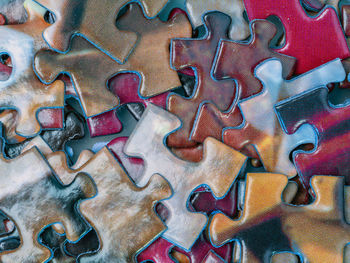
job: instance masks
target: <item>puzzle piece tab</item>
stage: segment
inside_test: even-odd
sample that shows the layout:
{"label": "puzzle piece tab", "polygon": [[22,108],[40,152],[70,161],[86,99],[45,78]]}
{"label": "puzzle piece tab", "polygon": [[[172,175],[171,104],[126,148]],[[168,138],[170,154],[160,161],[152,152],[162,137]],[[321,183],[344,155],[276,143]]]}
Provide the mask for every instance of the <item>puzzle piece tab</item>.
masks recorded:
{"label": "puzzle piece tab", "polygon": [[204,15],[209,12],[218,11],[227,14],[231,19],[231,25],[229,31],[229,35],[230,39],[237,40],[241,40],[246,39],[249,35],[249,30],[248,25],[244,18],[243,14],[245,10],[242,0],[225,0],[221,1],[211,0],[186,0],[186,8],[190,19],[194,27],[196,28],[206,22],[202,20]]}
{"label": "puzzle piece tab", "polygon": [[[311,143],[316,145],[316,133],[311,125],[302,125],[293,135],[288,135],[284,132],[274,111],[274,105],[281,100],[285,99],[320,86],[325,86],[330,83],[342,81],[345,77],[345,71],[339,59],[332,61],[304,74],[289,80],[284,80],[282,76],[282,65],[280,61],[276,59],[269,59],[258,65],[255,70],[255,74],[262,83],[264,87],[263,91],[257,95],[249,98],[240,102],[239,106],[245,119],[243,125],[233,128],[226,129],[223,133],[224,142],[236,149],[240,150],[248,145],[253,144],[256,148],[267,172],[276,172],[285,174],[291,177],[296,175],[297,173],[293,164],[289,158],[290,153],[296,148],[301,145]],[[259,105],[259,110],[257,111],[257,105]]]}
{"label": "puzzle piece tab", "polygon": [[[43,36],[52,48],[61,51],[67,51],[71,39],[76,34],[82,35],[95,45],[104,51],[104,52],[120,62],[124,62],[134,46],[137,40],[137,35],[133,32],[128,32],[120,30],[115,24],[119,10],[130,0],[118,0],[114,1],[106,0],[101,0],[97,2],[93,0],[64,0],[60,1],[52,0],[36,0],[41,4],[54,13],[57,20],[43,32]],[[162,8],[166,4],[167,0],[141,0],[146,14],[152,17],[156,15]]]}
{"label": "puzzle piece tab", "polygon": [[84,164],[74,169],[68,168],[66,157],[63,152],[55,152],[47,156],[48,161],[52,168],[60,177],[64,184],[69,184],[76,175],[81,172],[89,174],[93,178],[98,190],[97,196],[92,199],[83,201],[80,205],[80,210],[83,215],[94,228],[98,235],[100,242],[100,250],[93,255],[89,254],[80,257],[80,262],[115,262],[115,261],[128,263],[133,261],[133,257],[141,248],[145,246],[161,233],[165,228],[162,222],[156,215],[153,209],[154,204],[159,200],[169,197],[171,194],[171,190],[165,179],[158,175],[153,176],[149,183],[143,188],[139,188],[135,186],[107,148],[103,148],[89,160]]}
{"label": "puzzle piece tab", "polygon": [[74,240],[78,239],[84,231],[81,217],[75,206],[78,201],[95,195],[95,186],[91,179],[86,175],[80,174],[72,178],[72,184],[63,187],[52,173],[49,167],[36,148],[32,148],[20,156],[13,160],[0,159],[0,173],[4,178],[5,184],[1,184],[0,209],[15,223],[21,238],[21,246],[13,251],[0,255],[1,262],[43,262],[50,257],[50,251],[38,243],[38,236],[43,228],[47,225],[58,222],[62,223],[69,239]]}
{"label": "puzzle piece tab", "polygon": [[[137,256],[138,261],[142,262],[147,260],[151,260],[155,263],[162,263],[173,262],[169,256],[171,251],[171,256],[174,257],[176,253],[189,256],[192,263],[200,263],[206,255],[208,251],[214,251],[229,262],[232,254],[232,245],[228,244],[220,248],[213,247],[207,239],[202,234],[200,237],[192,247],[191,251],[187,252],[174,246],[174,245],[165,239],[160,237],[144,250]],[[215,210],[219,210],[230,216],[234,216],[236,212],[236,187],[234,185],[223,199],[216,200],[208,189],[203,187],[196,190],[189,206],[191,211],[204,212],[208,215],[212,213]],[[120,137],[115,139],[108,144],[108,147],[122,164],[125,169],[132,178],[139,178],[142,174],[144,167],[143,160],[138,158],[133,158],[126,156],[123,149],[128,137]],[[158,214],[161,214],[158,208],[157,209]],[[162,217],[163,221],[166,218]]]}
{"label": "puzzle piece tab", "polygon": [[239,173],[246,160],[245,156],[214,139],[208,138],[204,143],[204,156],[202,161],[198,163],[193,163],[182,160],[174,156],[167,148],[164,144],[164,138],[171,132],[180,127],[180,120],[174,115],[156,106],[149,104],[141,119],[137,124],[135,129],[128,140],[124,150],[127,155],[141,157],[145,163],[145,168],[141,177],[133,178],[138,186],[143,186],[147,184],[153,174],[159,174],[165,177],[171,185],[173,190],[173,195],[168,199],[162,202],[170,212],[169,218],[165,221],[168,228],[162,236],[175,244],[187,250],[189,250],[201,232],[207,221],[206,215],[196,213],[191,213],[187,208],[187,201],[192,191],[202,185],[208,185],[211,189],[214,195],[219,198],[224,196]]}
{"label": "puzzle piece tab", "polygon": [[339,21],[336,11],[331,8],[326,8],[317,17],[310,17],[301,6],[300,0],[281,0],[277,2],[273,0],[262,1],[258,0],[243,0],[245,4],[246,9],[249,20],[258,19],[265,19],[270,16],[277,16],[281,21],[285,30],[285,44],[281,49],[276,49],[277,52],[297,58],[296,74],[300,74],[310,70],[332,60],[339,58],[343,59],[350,56],[350,52]]}
{"label": "puzzle piece tab", "polygon": [[221,213],[216,214],[212,219],[209,229],[209,234],[213,243],[218,246],[232,239],[238,239],[243,245],[243,250],[241,262],[264,262],[271,257],[273,252],[294,252],[304,256],[303,262],[343,262],[344,247],[350,242],[350,226],[344,221],[343,202],[344,186],[342,177],[322,176],[314,176],[311,183],[317,199],[309,205],[303,206],[294,206],[285,204],[281,200],[282,192],[287,183],[286,175],[265,173],[259,174],[251,174],[247,173],[244,207],[241,217],[233,220]]}
{"label": "puzzle piece tab", "polygon": [[[264,20],[256,20],[250,23],[252,35],[249,43],[234,42],[229,40],[222,40],[219,45],[217,56],[214,62],[213,73],[214,78],[221,80],[229,78],[235,79],[238,85],[237,98],[227,111],[222,112],[215,105],[208,103],[203,104],[197,115],[197,120],[193,128],[191,137],[194,141],[201,142],[206,138],[210,136],[220,140],[222,135],[222,129],[226,127],[238,126],[242,121],[242,117],[236,104],[240,99],[244,99],[256,94],[262,90],[262,84],[254,77],[254,68],[263,61],[269,58],[277,58],[281,60],[283,66],[282,77],[287,78],[292,75],[296,63],[296,59],[291,57],[279,54],[269,48],[269,44],[276,34],[277,30],[275,25],[268,21]],[[257,154],[251,157],[257,158]]]}
{"label": "puzzle piece tab", "polygon": [[[140,74],[140,94],[143,96],[152,96],[172,89],[181,85],[177,73],[169,67],[169,44],[172,37],[191,36],[191,26],[184,14],[178,14],[167,23],[161,22],[158,18],[150,20],[146,19],[143,15],[140,7],[136,4],[131,4],[128,12],[122,16],[119,22],[123,28],[126,27],[138,29],[141,36],[140,42],[125,64],[119,64],[104,54],[85,39],[77,36],[72,39],[70,52],[63,54],[50,51],[42,51],[37,54],[35,60],[35,65],[37,72],[42,79],[48,83],[54,80],[59,73],[68,72],[71,76],[85,113],[88,118],[110,110],[116,107],[119,103],[118,99],[107,89],[106,85],[108,80],[116,74],[129,71],[134,71]],[[90,65],[98,65],[96,68]]]}
{"label": "puzzle piece tab", "polygon": [[346,184],[350,184],[350,166],[348,160],[350,147],[349,143],[350,139],[350,106],[336,107],[332,106],[328,101],[328,92],[326,88],[319,88],[302,95],[293,97],[276,105],[276,110],[280,119],[288,134],[292,134],[304,123],[309,123],[317,130],[318,138],[318,143],[314,150],[310,152],[297,152],[294,156],[294,161],[300,176],[305,186],[309,186],[309,181],[313,174],[318,174],[344,176]]}
{"label": "puzzle piece tab", "polygon": [[28,19],[25,24],[0,26],[0,33],[2,37],[0,41],[0,52],[9,54],[11,58],[13,66],[13,71],[10,77],[6,80],[0,82],[0,107],[5,108],[11,108],[17,110],[19,115],[16,129],[16,133],[25,137],[34,135],[40,131],[40,126],[36,118],[36,113],[40,108],[55,107],[63,107],[64,103],[64,83],[60,81],[56,81],[49,86],[41,83],[35,74],[32,67],[34,55],[37,51],[47,47],[47,45],[41,36],[41,31],[49,25],[43,20],[43,9],[32,1],[25,1],[25,7],[28,13]]}

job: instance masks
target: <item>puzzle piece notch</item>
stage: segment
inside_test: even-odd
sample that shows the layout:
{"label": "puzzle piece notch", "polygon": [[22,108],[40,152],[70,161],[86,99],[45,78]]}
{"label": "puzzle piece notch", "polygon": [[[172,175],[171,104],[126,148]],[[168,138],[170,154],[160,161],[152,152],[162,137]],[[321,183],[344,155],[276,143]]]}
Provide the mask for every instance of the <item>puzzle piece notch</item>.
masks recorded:
{"label": "puzzle piece notch", "polygon": [[[236,187],[234,185],[223,199],[216,200],[209,189],[201,187],[196,190],[191,197],[189,207],[191,211],[199,211],[207,213],[209,215],[215,210],[220,210],[231,216],[234,216],[236,212],[235,200],[236,196]],[[128,137],[118,137],[109,143],[108,147],[123,166],[129,175],[130,175],[137,180],[142,174],[144,167],[142,159],[128,157],[123,151],[124,146],[127,141]],[[201,235],[189,252],[176,248],[172,249],[171,257],[174,257],[174,252],[188,255],[191,259],[191,263],[201,262],[208,251],[211,250],[215,251],[229,262],[232,252],[232,245],[227,245],[218,249],[213,247],[205,237]],[[143,251],[139,254],[137,258],[139,262],[149,260],[151,260],[156,263],[174,262],[169,257],[170,250],[174,245],[162,238],[159,238]],[[164,222],[168,216],[163,217],[161,212],[156,206],[156,210]]]}
{"label": "puzzle piece notch", "polygon": [[8,183],[1,186],[0,208],[16,225],[19,230],[22,245],[11,253],[0,255],[2,262],[23,262],[25,261],[42,262],[50,257],[50,251],[42,246],[38,242],[38,235],[44,226],[57,222],[61,222],[65,229],[68,238],[72,240],[77,240],[84,231],[79,212],[74,208],[77,201],[82,199],[92,197],[95,193],[95,189],[94,184],[88,176],[81,174],[77,175],[69,186],[62,186],[53,175],[49,167],[35,147],[15,159],[9,160],[1,158],[1,169],[3,170],[1,174],[6,175]]}
{"label": "puzzle piece notch", "polygon": [[[121,262],[132,262],[134,256],[139,250],[150,242],[166,228],[158,217],[157,217],[152,208],[157,201],[171,196],[171,190],[165,179],[158,175],[153,176],[150,181],[145,187],[141,188],[135,187],[124,171],[107,148],[103,148],[89,160],[75,169],[68,168],[66,156],[63,152],[55,152],[46,156],[49,164],[60,178],[64,184],[69,184],[76,174],[83,172],[89,174],[94,180],[98,190],[98,195],[92,199],[84,201],[80,204],[80,209],[82,214],[97,232],[100,242],[100,250],[91,256],[91,252],[86,255],[80,257],[80,262],[110,262],[117,259]],[[115,217],[115,221],[110,219]]]}
{"label": "puzzle piece notch", "polygon": [[320,11],[327,5],[334,7],[338,14],[340,14],[339,9],[339,3],[342,1],[340,0],[302,0],[303,2],[303,6],[305,6],[308,10],[313,11]]}
{"label": "puzzle piece notch", "polygon": [[[173,190],[172,198],[162,201],[170,212],[170,216],[166,222],[168,229],[164,232],[163,236],[180,247],[189,250],[202,230],[207,220],[205,215],[197,213],[191,213],[187,208],[187,202],[191,192],[201,185],[208,185],[216,197],[223,197],[229,189],[242,167],[245,163],[246,157],[212,138],[208,138],[204,143],[204,157],[202,161],[198,163],[189,163],[174,156],[167,148],[164,144],[164,138],[171,132],[180,126],[180,122],[178,118],[170,113],[160,108],[150,104],[145,111],[142,118],[137,124],[135,129],[128,140],[124,150],[127,155],[139,157],[143,159],[145,163],[145,168],[141,177],[137,178],[133,178],[138,186],[144,186],[153,174],[159,174],[165,177],[171,185]],[[144,135],[144,130],[148,132],[147,136]]]}
{"label": "puzzle piece notch", "polygon": [[32,136],[40,131],[40,126],[36,118],[36,113],[40,108],[55,107],[63,107],[64,103],[64,82],[57,81],[48,86],[41,83],[35,74],[32,67],[35,52],[46,47],[46,43],[41,37],[41,30],[48,25],[43,19],[43,11],[36,3],[27,0],[24,5],[28,13],[28,19],[25,24],[0,26],[0,32],[3,37],[0,43],[0,48],[1,52],[9,54],[14,69],[10,77],[5,81],[0,81],[0,106],[3,108],[10,108],[18,110],[18,123],[16,127],[16,133],[25,137]]}
{"label": "puzzle piece notch", "polygon": [[229,35],[230,39],[237,40],[242,40],[246,39],[249,35],[249,28],[247,23],[244,18],[243,14],[245,9],[242,0],[228,0],[222,1],[208,0],[204,1],[198,0],[186,0],[186,8],[192,23],[195,28],[203,24],[202,17],[207,13],[211,11],[218,11],[229,15],[232,21],[229,31]]}
{"label": "puzzle piece notch", "polygon": [[347,104],[340,107],[331,106],[328,100],[328,93],[326,88],[318,88],[308,92],[308,93],[290,98],[288,101],[281,101],[276,107],[276,111],[282,124],[288,134],[293,134],[298,127],[304,123],[311,124],[317,130],[318,136],[318,143],[317,148],[310,152],[296,152],[294,155],[294,161],[302,180],[303,184],[307,187],[309,186],[309,181],[313,174],[324,174],[338,176],[344,176],[346,184],[350,184],[350,167],[347,161],[350,135],[348,131],[350,128],[350,119],[349,121],[350,108]]}
{"label": "puzzle piece notch", "polygon": [[196,85],[194,93],[189,98],[185,98],[179,95],[175,94],[170,95],[167,102],[167,109],[181,119],[183,126],[168,137],[167,141],[167,145],[174,148],[191,147],[195,146],[196,142],[191,141],[191,129],[195,122],[196,114],[201,104],[206,101],[210,101],[215,104],[222,110],[228,109],[235,99],[236,94],[234,80],[225,80],[218,82],[211,77],[211,70],[219,41],[223,38],[226,39],[228,30],[230,25],[230,19],[228,15],[216,12],[204,15],[203,19],[206,29],[206,36],[201,39],[173,39],[171,43],[171,64],[177,70],[182,70],[191,67],[196,70]]}
{"label": "puzzle piece notch", "polygon": [[[278,4],[273,0],[264,1],[254,0],[243,0],[245,4],[246,9],[249,20],[258,19],[265,19],[270,16],[277,16],[281,21],[285,30],[285,44],[282,48],[276,49],[277,52],[297,58],[296,74],[304,73],[312,69],[337,58],[343,59],[349,57],[350,52],[343,33],[336,11],[331,8],[326,8],[317,17],[310,17],[301,6],[300,0],[281,0]],[[307,47],[304,43],[308,43]]]}
{"label": "puzzle piece notch", "polygon": [[[108,80],[116,74],[130,71],[140,73],[140,85],[139,89],[141,96],[147,97],[156,95],[167,91],[181,85],[177,73],[170,68],[169,61],[169,44],[172,37],[191,36],[191,26],[184,14],[179,14],[166,23],[162,22],[158,19],[149,20],[144,17],[139,6],[135,3],[130,5],[128,11],[119,19],[118,24],[124,28],[134,28],[140,30],[140,41],[126,63],[119,64],[101,52],[85,39],[77,36],[72,39],[70,52],[63,54],[51,51],[43,51],[36,54],[35,61],[35,67],[39,75],[45,82],[49,83],[54,80],[59,73],[66,72],[70,74],[76,90],[78,94],[86,116],[89,117],[108,111],[116,107],[119,103],[118,99],[107,89],[106,85]],[[93,64],[100,65],[97,69],[90,66]],[[148,62],[153,60],[153,64]]]}
{"label": "puzzle piece notch", "polygon": [[[343,249],[350,239],[350,227],[345,223],[342,206],[343,190],[343,178],[339,177],[323,176],[313,176],[312,181],[313,189],[316,195],[316,199],[312,204],[305,206],[292,206],[282,203],[281,198],[283,189],[287,182],[287,176],[279,174],[247,174],[245,201],[242,217],[237,220],[233,220],[220,213],[216,214],[213,218],[210,225],[210,236],[215,245],[220,245],[233,238],[244,238],[244,233],[255,227],[259,226],[264,227],[264,223],[275,219],[281,225],[280,230],[290,247],[290,251],[292,251],[292,244],[295,251],[304,256],[311,262],[342,262],[343,256]],[[264,242],[265,238],[267,243],[271,245],[265,249],[263,254],[265,258],[277,250],[279,240],[275,239],[274,234],[270,233],[270,235],[263,237],[257,242]],[[244,258],[243,262],[256,262],[256,255],[257,251],[252,250],[253,246],[249,244],[249,239],[242,240],[245,244]],[[305,233],[305,226],[308,226],[309,232]],[[321,235],[316,235],[313,233],[324,233]],[[265,196],[264,201],[260,196]],[[277,241],[274,245],[272,240]],[[277,225],[274,223],[275,231]]]}
{"label": "puzzle piece notch", "polygon": [[[329,62],[311,71],[290,80],[284,80],[282,76],[282,66],[280,61],[276,59],[269,59],[258,65],[255,70],[255,74],[259,80],[263,83],[264,90],[256,96],[247,99],[240,102],[239,106],[245,119],[243,125],[239,127],[226,129],[223,133],[223,138],[224,142],[236,149],[240,150],[250,145],[254,145],[267,171],[283,173],[291,177],[297,174],[294,166],[289,159],[289,154],[300,145],[310,143],[316,145],[316,135],[313,127],[307,124],[299,127],[301,128],[292,135],[285,134],[280,126],[278,118],[274,111],[274,105],[278,102],[282,100],[323,85],[324,87],[329,83],[342,81],[345,77],[345,71],[339,59]],[[256,110],[256,105],[262,105],[258,113]]]}
{"label": "puzzle piece notch", "polygon": [[[145,108],[149,102],[151,102],[164,108],[166,103],[166,100],[168,93],[164,93],[153,97],[147,98],[140,97],[138,93],[139,82],[139,78],[137,74],[133,73],[121,73],[109,79],[108,84],[109,88],[114,95],[118,97],[121,105],[132,103],[141,103]],[[117,110],[112,110],[94,117],[88,118],[87,122],[89,129],[90,135],[91,137],[108,135],[120,132],[122,129],[122,124],[117,115]]]}
{"label": "puzzle piece notch", "polygon": [[[203,104],[197,114],[195,123],[191,132],[191,139],[197,142],[202,142],[205,138],[211,136],[221,141],[223,128],[237,126],[243,122],[242,116],[236,104],[239,99],[245,99],[262,91],[262,86],[258,79],[254,76],[254,68],[263,61],[270,58],[276,58],[280,59],[283,65],[283,69],[282,74],[285,79],[292,75],[296,63],[296,59],[275,52],[269,48],[269,44],[276,34],[277,30],[276,26],[271,22],[264,20],[255,20],[250,23],[252,35],[248,43],[243,43],[224,40],[220,42],[217,55],[213,64],[213,76],[220,80],[228,78],[237,80],[238,99],[232,104],[227,111],[223,112],[214,105],[209,103]],[[257,154],[253,151],[246,151],[251,157],[258,158]]]}

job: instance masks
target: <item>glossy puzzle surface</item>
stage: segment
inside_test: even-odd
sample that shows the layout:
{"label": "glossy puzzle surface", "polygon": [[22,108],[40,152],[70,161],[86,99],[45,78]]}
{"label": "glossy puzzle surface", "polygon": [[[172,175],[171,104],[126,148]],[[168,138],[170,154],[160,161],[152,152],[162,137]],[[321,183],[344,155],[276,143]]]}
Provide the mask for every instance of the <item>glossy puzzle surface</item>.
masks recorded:
{"label": "glossy puzzle surface", "polygon": [[350,49],[350,0],[62,0],[0,0],[0,146],[0,262],[9,263],[260,263],[350,263]]}

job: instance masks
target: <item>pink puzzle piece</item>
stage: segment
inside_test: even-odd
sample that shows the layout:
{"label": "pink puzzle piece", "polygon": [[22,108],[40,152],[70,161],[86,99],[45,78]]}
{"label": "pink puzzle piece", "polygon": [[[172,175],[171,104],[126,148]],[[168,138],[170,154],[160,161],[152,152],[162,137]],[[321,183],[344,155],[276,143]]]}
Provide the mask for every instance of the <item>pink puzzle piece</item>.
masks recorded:
{"label": "pink puzzle piece", "polygon": [[[120,105],[131,103],[141,103],[146,107],[150,102],[163,108],[165,108],[166,100],[168,93],[161,94],[153,97],[147,98],[142,98],[138,92],[140,82],[137,74],[133,73],[121,73],[112,78],[109,82],[110,91],[118,97],[120,101]],[[102,114],[87,119],[90,135],[91,137],[107,135],[116,133],[120,132],[122,128],[122,124],[118,118],[115,110],[111,110]]]}
{"label": "pink puzzle piece", "polygon": [[297,58],[296,74],[301,74],[325,63],[337,58],[343,59],[350,56],[349,49],[340,23],[336,11],[332,8],[326,8],[317,17],[311,17],[305,12],[300,3],[300,0],[267,0],[263,1],[259,0],[244,0],[247,13],[249,20],[258,19],[265,19],[270,16],[277,16],[281,21],[285,29],[285,45],[281,48],[276,50],[277,52]]}

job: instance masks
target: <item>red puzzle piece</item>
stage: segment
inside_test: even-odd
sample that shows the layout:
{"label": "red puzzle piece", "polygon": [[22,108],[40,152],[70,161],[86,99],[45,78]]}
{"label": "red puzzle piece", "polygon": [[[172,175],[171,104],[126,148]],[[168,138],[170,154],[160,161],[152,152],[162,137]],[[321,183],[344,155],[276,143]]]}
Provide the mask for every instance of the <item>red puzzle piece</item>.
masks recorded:
{"label": "red puzzle piece", "polygon": [[[166,100],[168,93],[164,93],[153,97],[147,98],[141,98],[138,92],[139,86],[140,81],[138,75],[134,73],[121,73],[112,78],[109,82],[110,91],[118,97],[121,105],[129,103],[141,103],[147,108],[148,103],[152,103],[161,107],[165,109]],[[120,132],[122,128],[122,124],[118,118],[115,110],[111,110],[102,114],[87,119],[90,135],[92,137],[112,134]]]}
{"label": "red puzzle piece", "polygon": [[[220,79],[232,78],[237,81],[240,93],[238,98],[243,99],[258,93],[262,90],[262,86],[258,79],[254,76],[254,68],[261,62],[269,58],[276,57],[281,60],[283,67],[283,77],[286,78],[292,75],[295,65],[296,59],[291,57],[279,54],[269,48],[269,44],[276,34],[277,30],[276,26],[270,22],[265,20],[255,20],[250,25],[252,35],[249,43],[243,43],[225,40],[221,42],[218,50],[218,54],[214,65],[213,74],[215,78]],[[192,140],[199,142],[203,142],[205,138],[211,136],[221,141],[222,129],[228,127],[238,126],[243,120],[241,113],[236,104],[232,105],[229,111],[223,113],[212,104],[206,103],[202,107],[198,114],[196,123],[192,131]],[[251,157],[258,158],[256,151],[252,148],[248,148],[244,153]]]}
{"label": "red puzzle piece", "polygon": [[221,13],[210,13],[204,16],[204,22],[206,27],[207,35],[201,39],[173,39],[171,46],[171,61],[172,65],[176,70],[180,70],[191,67],[195,68],[197,77],[197,86],[193,95],[189,99],[176,95],[171,95],[168,100],[168,110],[178,116],[182,122],[182,127],[178,130],[168,136],[167,141],[168,146],[177,148],[190,147],[196,146],[196,142],[190,141],[190,133],[195,120],[197,111],[201,103],[205,101],[210,101],[215,104],[222,110],[226,110],[232,103],[235,98],[235,86],[233,80],[216,81],[212,78],[210,73],[216,52],[217,46],[221,38],[227,38],[227,34],[230,24],[230,17]]}
{"label": "red puzzle piece", "polygon": [[327,8],[316,17],[309,17],[300,4],[300,0],[281,0],[277,1],[273,0],[244,0],[247,13],[249,20],[258,19],[265,19],[270,16],[277,16],[281,21],[285,29],[285,45],[281,48],[276,50],[277,52],[291,56],[296,57],[297,61],[296,73],[299,74],[303,73],[332,60],[338,58],[344,59],[350,56],[349,50],[342,28],[335,10],[331,8]]}
{"label": "red puzzle piece", "polygon": [[346,185],[350,183],[350,164],[349,160],[350,156],[350,106],[340,107],[334,107],[330,105],[327,98],[329,91],[325,88],[318,88],[300,96],[297,96],[285,101],[283,101],[276,105],[276,111],[288,134],[292,134],[297,130],[299,126],[307,122],[312,125],[317,129],[319,138],[316,150],[308,153],[302,152],[295,152],[294,161],[304,185],[308,187],[310,179],[313,175],[324,175],[345,176]]}

